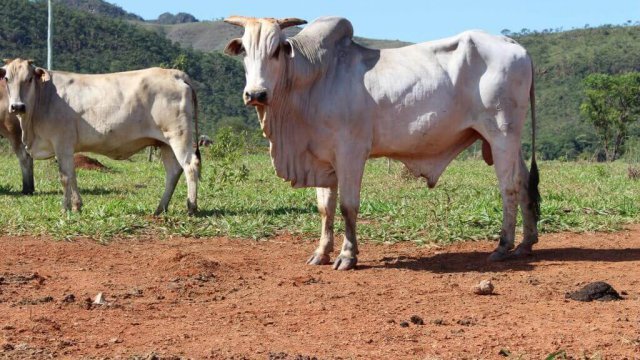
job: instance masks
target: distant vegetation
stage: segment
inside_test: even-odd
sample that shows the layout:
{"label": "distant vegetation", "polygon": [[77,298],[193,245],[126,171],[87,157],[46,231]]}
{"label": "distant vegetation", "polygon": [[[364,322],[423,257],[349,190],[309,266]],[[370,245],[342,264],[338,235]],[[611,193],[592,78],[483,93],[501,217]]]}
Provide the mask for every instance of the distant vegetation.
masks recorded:
{"label": "distant vegetation", "polygon": [[[145,22],[138,16],[127,12],[116,6],[100,0],[55,0],[55,68],[79,72],[108,72],[135,69],[159,65],[184,69],[196,81],[203,115],[202,128],[210,133],[222,125],[230,125],[235,129],[254,131],[259,127],[254,112],[243,105],[240,96],[244,83],[244,73],[240,62],[218,53],[230,38],[241,36],[241,29],[218,21],[180,22],[193,20],[187,14],[167,15],[165,20]],[[603,150],[595,129],[580,112],[580,105],[585,98],[583,81],[591,73],[615,74],[640,71],[640,25],[629,22],[619,26],[611,25],[565,31],[561,29],[538,31],[524,29],[519,32],[503,31],[503,33],[516,39],[531,53],[535,63],[538,119],[538,151],[543,159],[597,159]],[[0,6],[0,57],[22,56],[34,58],[40,64],[45,64],[46,8],[44,0],[3,0]],[[393,47],[406,45],[406,42],[356,38],[358,42],[371,47]],[[628,129],[629,142],[620,150],[624,153],[640,136],[639,121]],[[525,152],[530,150],[530,123],[528,122],[523,137]],[[297,27],[288,31],[289,36],[299,32]]]}
{"label": "distant vegetation", "polygon": [[155,22],[156,23],[168,25],[177,24],[190,23],[194,23],[199,21],[193,15],[186,13],[181,12],[176,15],[166,12],[161,14]]}

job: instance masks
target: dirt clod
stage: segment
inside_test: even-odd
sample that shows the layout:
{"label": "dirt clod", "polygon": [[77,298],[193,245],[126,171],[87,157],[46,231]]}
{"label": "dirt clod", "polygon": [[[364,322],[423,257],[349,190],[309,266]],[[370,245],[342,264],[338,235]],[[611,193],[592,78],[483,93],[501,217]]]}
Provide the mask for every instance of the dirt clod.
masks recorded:
{"label": "dirt clod", "polygon": [[424,325],[424,322],[422,318],[416,315],[412,315],[414,316],[411,316],[410,321],[415,325]]}
{"label": "dirt clod", "polygon": [[409,327],[409,323],[405,321],[403,321],[399,323],[400,327],[406,328]]}
{"label": "dirt clod", "polygon": [[480,283],[472,287],[472,290],[475,294],[480,295],[489,295],[493,294],[494,290],[494,286],[490,280],[481,280]]}
{"label": "dirt clod", "polygon": [[107,167],[101,163],[97,160],[86,156],[81,154],[74,154],[74,164],[77,169],[96,170],[107,170]]}
{"label": "dirt clod", "polygon": [[622,298],[616,290],[612,286],[605,282],[599,281],[588,284],[581,289],[573,292],[567,293],[565,296],[566,298],[584,302],[589,302],[594,300],[601,301],[610,301],[621,300]]}

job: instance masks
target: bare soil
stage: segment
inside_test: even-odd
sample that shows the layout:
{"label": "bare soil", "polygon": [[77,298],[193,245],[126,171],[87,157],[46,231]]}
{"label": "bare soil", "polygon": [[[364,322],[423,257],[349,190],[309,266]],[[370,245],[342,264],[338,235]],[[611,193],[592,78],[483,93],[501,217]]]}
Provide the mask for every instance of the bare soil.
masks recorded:
{"label": "bare soil", "polygon": [[[42,238],[0,238],[0,358],[198,358],[231,359],[485,359],[508,358],[539,359],[561,349],[574,358],[640,359],[640,226],[635,225],[620,233],[552,234],[542,236],[533,256],[492,265],[484,260],[496,244],[492,242],[471,242],[439,247],[417,247],[408,243],[389,245],[363,244],[357,271],[335,272],[328,266],[316,267],[304,265],[316,243],[284,235],[267,241],[217,239],[121,239],[104,246],[89,240],[65,242]],[[565,294],[596,280],[609,282],[625,299],[609,302],[581,302],[565,299]],[[485,278],[496,286],[493,296],[475,295],[472,288]],[[103,293],[106,304],[92,304],[97,294]]]}

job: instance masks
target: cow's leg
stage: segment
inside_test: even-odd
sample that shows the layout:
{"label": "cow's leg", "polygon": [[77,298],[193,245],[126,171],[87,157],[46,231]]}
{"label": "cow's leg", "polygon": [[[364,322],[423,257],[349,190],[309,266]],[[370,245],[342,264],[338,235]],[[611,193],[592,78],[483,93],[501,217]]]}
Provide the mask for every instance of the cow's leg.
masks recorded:
{"label": "cow's leg", "polygon": [[16,142],[14,139],[10,139],[12,147],[18,159],[21,168],[22,178],[22,193],[26,195],[32,195],[35,189],[34,183],[33,166],[33,160],[26,150],[19,137]]}
{"label": "cow's leg", "polygon": [[337,188],[334,187],[330,188],[316,188],[318,209],[322,218],[322,225],[320,242],[318,247],[314,253],[307,262],[307,264],[314,265],[325,265],[330,263],[330,258],[329,254],[333,251],[334,243],[334,221],[336,208],[337,192]]}
{"label": "cow's leg", "polygon": [[538,242],[538,233],[536,216],[534,210],[534,199],[531,199],[529,191],[529,172],[521,154],[520,157],[520,175],[521,183],[519,201],[523,219],[523,239],[521,243],[515,250],[515,255],[522,256],[531,254],[533,245]]}
{"label": "cow's leg", "polygon": [[498,179],[503,205],[503,219],[499,245],[489,258],[490,261],[500,261],[504,260],[510,256],[509,251],[514,248],[515,231],[517,211],[517,204],[521,186],[520,166],[519,162],[521,158],[520,150],[515,141],[511,141],[511,147],[503,143],[492,144],[492,153],[495,165],[495,169]]}
{"label": "cow's leg", "polygon": [[66,211],[80,211],[82,206],[82,202],[77,185],[76,174],[75,169],[73,152],[65,151],[67,152],[56,152],[56,156],[58,163],[63,191],[63,206]]}
{"label": "cow's leg", "polygon": [[165,170],[165,189],[160,202],[155,212],[156,216],[168,211],[168,207],[178,181],[183,170],[174,153],[171,147],[167,145],[164,145],[160,148],[161,152],[161,156]]}
{"label": "cow's leg", "polygon": [[171,142],[171,147],[175,155],[175,157],[185,173],[188,193],[187,203],[188,215],[195,215],[197,208],[197,185],[200,174],[200,163],[199,152],[194,151],[189,141],[180,141]]}
{"label": "cow's leg", "polygon": [[333,268],[337,270],[347,270],[354,269],[357,263],[357,256],[358,252],[356,232],[356,222],[359,209],[361,184],[366,157],[359,158],[354,150],[353,152],[345,152],[342,156],[338,155],[338,160],[336,168],[336,174],[338,178],[338,190],[340,194],[340,208],[345,224],[345,232],[343,244],[341,251],[339,255],[334,262]]}

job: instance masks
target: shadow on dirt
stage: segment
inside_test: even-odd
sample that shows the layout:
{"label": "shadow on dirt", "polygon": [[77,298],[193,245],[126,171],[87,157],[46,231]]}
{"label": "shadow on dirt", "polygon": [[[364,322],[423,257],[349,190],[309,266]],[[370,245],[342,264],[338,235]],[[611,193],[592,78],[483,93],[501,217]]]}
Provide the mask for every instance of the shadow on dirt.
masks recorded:
{"label": "shadow on dirt", "polygon": [[534,270],[537,263],[545,261],[574,262],[617,262],[640,261],[640,249],[596,249],[574,248],[563,248],[559,249],[549,249],[535,250],[532,256],[521,258],[515,258],[499,263],[491,263],[487,261],[488,252],[470,252],[444,253],[426,257],[385,257],[371,264],[358,265],[358,269],[377,268],[405,269],[416,271],[428,271],[436,273],[451,273],[475,271],[480,272],[491,271],[495,272],[508,271],[527,271]]}

